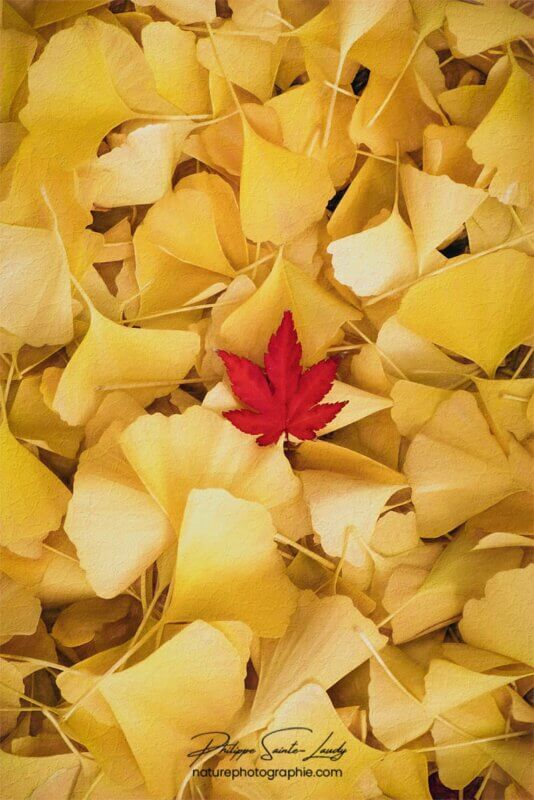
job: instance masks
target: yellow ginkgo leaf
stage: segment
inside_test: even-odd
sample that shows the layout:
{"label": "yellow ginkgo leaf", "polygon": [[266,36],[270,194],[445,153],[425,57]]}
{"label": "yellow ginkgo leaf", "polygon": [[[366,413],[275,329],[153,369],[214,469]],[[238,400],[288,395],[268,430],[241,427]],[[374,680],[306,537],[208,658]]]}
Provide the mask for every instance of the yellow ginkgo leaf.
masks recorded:
{"label": "yellow ginkgo leaf", "polygon": [[254,242],[269,241],[279,245],[290,241],[323,216],[326,203],[335,191],[325,164],[303,153],[295,153],[271,143],[257,134],[247,121],[243,120],[244,134],[244,145],[240,192],[241,213],[245,235]]}
{"label": "yellow ginkgo leaf", "polygon": [[[130,132],[123,144],[100,156],[92,159],[78,170],[84,193],[91,198],[93,205],[108,208],[129,205],[155,203],[171,188],[171,179],[177,159],[175,151],[175,136],[172,125],[168,123],[161,123],[142,127]],[[184,140],[187,133],[187,126],[184,130]]]}
{"label": "yellow ginkgo leaf", "polygon": [[475,84],[461,85],[441,93],[438,98],[440,105],[454,124],[470,128],[476,128],[488,113],[504,88],[511,72],[510,60],[504,56],[495,62],[488,74],[486,82],[482,85]]}
{"label": "yellow ginkgo leaf", "polygon": [[526,14],[504,3],[495,3],[473,6],[456,0],[447,3],[446,10],[447,31],[451,35],[453,52],[465,56],[472,56],[516,39],[534,37],[534,21]]}
{"label": "yellow ginkgo leaf", "polygon": [[144,53],[155,78],[157,91],[163,97],[187,114],[204,114],[210,110],[208,83],[208,73],[197,60],[196,49],[196,38],[194,34],[168,22],[152,22],[144,27],[141,34]]}
{"label": "yellow ginkgo leaf", "polygon": [[0,96],[0,120],[4,122],[10,119],[10,111],[13,100],[26,75],[37,46],[36,38],[21,31],[6,29],[2,29],[0,35],[0,51],[1,55],[0,68],[2,75],[2,80]]}
{"label": "yellow ginkgo leaf", "polygon": [[176,108],[157,94],[154,79],[140,49],[133,38],[120,27],[109,25],[91,16],[82,16],[70,27],[58,32],[52,37],[41,58],[29,70],[29,100],[20,115],[21,121],[46,150],[47,158],[55,160],[68,169],[95,155],[99,143],[110,130],[125,120],[176,113]]}
{"label": "yellow ginkgo leaf", "polygon": [[274,638],[282,635],[296,606],[298,591],[287,577],[283,560],[277,551],[274,539],[276,531],[268,511],[261,505],[236,498],[222,489],[192,490],[189,495],[179,536],[175,576],[171,598],[167,613],[169,620],[242,620],[259,636]]}
{"label": "yellow ginkgo leaf", "polygon": [[361,317],[360,312],[337,297],[332,291],[328,291],[319,285],[296,266],[280,257],[276,261],[268,277],[257,291],[226,318],[221,327],[221,343],[227,349],[261,364],[270,337],[279,324],[285,310],[291,310],[303,351],[303,364],[311,364],[323,357],[344,322]]}
{"label": "yellow ginkgo leaf", "polygon": [[518,534],[506,532],[495,532],[487,535],[478,543],[474,549],[478,550],[487,549],[507,547],[534,547],[534,538],[531,536],[523,536]]}
{"label": "yellow ginkgo leaf", "polygon": [[[396,78],[404,67],[406,63],[411,61],[413,57],[412,48],[415,47],[416,35],[414,28],[413,12],[409,3],[385,3],[382,7],[390,7],[376,24],[355,41],[350,50],[350,57],[362,64],[371,71],[388,78]],[[354,9],[356,4],[352,3]]]}
{"label": "yellow ginkgo leaf", "polygon": [[400,323],[421,336],[474,361],[491,377],[507,353],[530,338],[534,333],[534,297],[531,290],[534,275],[533,260],[523,253],[513,250],[504,250],[455,266],[449,262],[451,268],[441,274],[430,276],[409,290],[403,299],[398,314]]}
{"label": "yellow ginkgo leaf", "polygon": [[183,24],[190,24],[196,22],[211,22],[216,18],[217,14],[214,0],[138,0],[137,5],[142,6],[154,6],[171,19],[179,22]]}
{"label": "yellow ginkgo leaf", "polygon": [[306,470],[299,473],[304,489],[304,494],[310,508],[313,528],[320,537],[323,550],[333,556],[344,556],[348,562],[360,567],[365,561],[368,544],[379,516],[388,499],[405,485],[392,470],[383,467],[383,482],[375,481],[366,472],[366,463],[362,456],[361,472],[350,476],[317,470]]}
{"label": "yellow ginkgo leaf", "polygon": [[[278,529],[291,534],[295,526],[295,507],[300,508],[302,488],[282,451],[276,448],[259,448],[253,439],[237,430],[230,422],[205,408],[191,407],[184,414],[168,417],[158,414],[139,418],[125,430],[121,438],[122,449],[143,483],[167,514],[178,534],[188,496],[192,489],[223,488],[236,497],[262,504],[270,511]],[[302,536],[302,519],[298,530]]]}
{"label": "yellow ginkgo leaf", "polygon": [[518,226],[522,226],[521,230],[529,231],[534,229],[534,207],[530,206],[524,209],[518,208],[513,212],[510,207],[500,202],[497,198],[489,196],[466,223],[470,252],[475,253],[497,246],[514,239],[516,243],[513,248],[534,256],[534,248],[528,237],[518,242]]}
{"label": "yellow ginkgo leaf", "polygon": [[328,232],[332,240],[338,240],[365,229],[371,220],[376,217],[385,208],[392,208],[394,204],[396,179],[395,164],[371,158],[368,158],[361,167],[347,189],[329,220],[327,226]]}
{"label": "yellow ginkgo leaf", "polygon": [[349,598],[340,596],[319,599],[311,592],[306,592],[301,595],[297,609],[284,636],[276,641],[263,641],[259,665],[259,683],[248,721],[240,735],[263,728],[271,719],[276,709],[288,696],[306,683],[316,683],[326,690],[352,670],[373,656],[372,649],[379,650],[386,644],[387,638],[381,635],[375,625],[355,608]]}
{"label": "yellow ginkgo leaf", "polygon": [[377,339],[378,351],[382,356],[382,362],[385,370],[397,378],[398,374],[393,368],[391,362],[401,369],[406,376],[415,382],[436,387],[445,388],[457,386],[462,376],[467,376],[477,368],[473,365],[460,363],[450,358],[436,346],[426,339],[400,324],[397,315],[393,315],[382,324]]}
{"label": "yellow ginkgo leaf", "polygon": [[319,135],[330,104],[332,90],[321,82],[311,80],[269,100],[267,106],[275,110],[282,126],[283,140],[284,146],[296,153],[306,152],[327,165],[334,186],[341,186],[346,182],[354,165],[355,157],[354,146],[348,134],[348,127],[357,100],[341,94],[337,96],[332,123],[332,130],[327,146],[322,148]]}
{"label": "yellow ginkgo leaf", "polygon": [[6,549],[1,552],[2,569],[11,578],[27,587],[41,602],[43,606],[55,608],[93,596],[94,592],[87,580],[86,576],[76,557],[76,551],[63,530],[51,532],[46,539],[41,555],[37,558],[28,558],[17,555]]}
{"label": "yellow ginkgo leaf", "polygon": [[[468,785],[488,764],[491,758],[485,750],[484,744],[468,746],[470,741],[503,736],[505,729],[505,720],[492,694],[486,694],[446,714],[450,724],[436,720],[431,731],[436,749],[436,760],[441,782],[452,789],[460,789]],[[460,748],[462,754],[460,759],[457,755]]]}
{"label": "yellow ginkgo leaf", "polygon": [[499,438],[503,447],[506,448],[507,432],[511,433],[521,442],[534,432],[534,420],[529,418],[527,413],[529,400],[534,394],[534,378],[528,378],[512,380],[498,380],[492,381],[481,378],[475,378],[475,383],[485,408],[490,416],[495,435]]}
{"label": "yellow ginkgo leaf", "polygon": [[444,642],[441,647],[441,653],[447,660],[467,669],[476,672],[484,672],[508,665],[509,669],[513,659],[488,651],[484,650],[462,643]]}
{"label": "yellow ginkgo leaf", "polygon": [[326,248],[332,257],[335,279],[352,289],[356,295],[367,297],[389,290],[408,282],[418,275],[417,254],[413,233],[401,217],[397,207],[388,213],[385,209],[376,220],[377,224],[362,231],[334,241]]}
{"label": "yellow ginkgo leaf", "polygon": [[376,2],[367,2],[363,4],[355,0],[332,0],[331,7],[335,15],[339,27],[338,32],[341,54],[344,58],[351,46],[364,34],[380,21],[394,6],[394,0],[380,0]]}
{"label": "yellow ginkgo leaf", "polygon": [[226,20],[214,36],[214,41],[208,38],[199,38],[197,42],[197,56],[201,65],[220,78],[225,78],[253,95],[263,102],[271,97],[275,78],[282,52],[282,44],[274,44],[259,37],[232,35],[237,28],[232,20]]}
{"label": "yellow ginkgo leaf", "polygon": [[516,61],[512,60],[511,74],[506,85],[491,109],[469,139],[468,144],[472,151],[474,160],[485,167],[493,175],[489,187],[489,193],[504,203],[516,205],[523,208],[529,206],[533,201],[534,164],[533,148],[530,147],[531,129],[531,120],[534,113],[534,90],[531,77]]}
{"label": "yellow ginkgo leaf", "polygon": [[0,714],[0,734],[3,738],[15,728],[19,716],[20,702],[20,698],[24,693],[24,683],[22,674],[17,664],[4,659],[0,657],[0,700],[2,704]]}
{"label": "yellow ginkgo leaf", "polygon": [[[401,79],[391,98],[378,118],[373,122],[373,117],[390,92],[395,79],[386,78],[377,73],[372,73],[364,92],[355,109],[350,126],[351,139],[359,145],[366,144],[375,154],[395,156],[398,147],[402,153],[419,149],[422,145],[424,129],[431,124],[440,124],[441,113],[429,88],[411,64]],[[410,113],[406,114],[406,107],[410,107]]]}
{"label": "yellow ginkgo leaf", "polygon": [[[286,771],[296,766],[295,757],[295,747],[301,751],[303,761],[311,757],[323,758],[344,764],[342,770],[326,781],[321,776],[297,774],[291,781],[291,800],[353,800],[358,782],[363,772],[378,762],[383,756],[381,751],[367,745],[352,735],[344,724],[323,687],[315,683],[307,683],[286,699],[278,708],[268,726],[256,742],[256,752],[247,759],[247,768],[260,768],[269,760],[275,760],[279,772],[272,777],[249,778],[245,777],[232,781],[232,788],[245,793],[246,797],[260,796],[256,793],[261,786],[262,796],[269,800],[283,800],[287,795],[287,784]],[[226,758],[221,768],[231,767],[231,760]]]}
{"label": "yellow ginkgo leaf", "polygon": [[390,750],[396,750],[404,744],[422,735],[430,728],[433,718],[421,702],[424,695],[424,668],[400,649],[387,644],[380,652],[381,663],[375,658],[371,660],[370,669],[369,700],[369,720],[376,738]]}
{"label": "yellow ginkgo leaf", "polygon": [[396,800],[412,800],[416,797],[421,800],[432,800],[428,785],[427,762],[424,755],[407,749],[388,753],[380,762],[373,766],[373,770],[381,790]]}
{"label": "yellow ginkgo leaf", "polygon": [[[129,384],[134,383],[132,390],[137,390],[136,397],[146,404],[170,391],[190,369],[193,364],[199,349],[199,336],[193,332],[171,331],[151,331],[122,326],[103,317],[96,309],[92,308],[89,330],[64,371],[54,397],[53,408],[68,424],[77,425],[85,423],[95,410],[103,396],[104,387],[130,389]],[[137,388],[148,382],[158,383],[155,387]],[[160,383],[168,379],[168,386]]]}
{"label": "yellow ginkgo leaf", "polygon": [[462,637],[469,644],[506,655],[518,661],[534,665],[534,642],[531,623],[534,606],[533,580],[534,566],[530,565],[525,568],[501,572],[488,581],[485,591],[485,597],[479,600],[471,600],[466,604],[460,626]]}
{"label": "yellow ginkgo leaf", "polygon": [[38,599],[25,587],[2,572],[0,576],[1,601],[0,628],[0,643],[3,644],[14,636],[28,636],[34,632],[38,624],[41,610],[41,605]]}
{"label": "yellow ginkgo leaf", "polygon": [[[174,540],[174,533],[166,516],[148,493],[124,456],[116,440],[127,423],[116,420],[108,429],[96,444],[84,451],[74,480],[73,493],[65,522],[65,530],[76,548],[80,563],[87,575],[88,581],[100,597],[111,598],[125,590]],[[111,538],[109,530],[115,531]]]}
{"label": "yellow ginkgo leaf", "polygon": [[92,598],[74,603],[61,611],[56,620],[52,629],[52,634],[55,640],[67,647],[72,648],[92,641],[99,632],[109,623],[113,623],[123,619],[127,614],[132,604],[132,598],[126,595],[121,595],[111,600],[106,600],[99,598]]}
{"label": "yellow ginkgo leaf", "polygon": [[451,397],[453,393],[449,390],[428,386],[410,381],[398,380],[390,392],[394,403],[391,414],[400,434],[410,439],[414,437],[425,423],[431,418],[441,402]]}
{"label": "yellow ginkgo leaf", "polygon": [[[304,67],[312,80],[316,80],[334,82],[340,85],[350,84],[356,74],[358,66],[351,57],[340,52],[340,30],[337,14],[330,3],[318,13],[310,18],[308,14],[302,14],[303,8],[299,9],[299,4],[293,7],[297,12],[298,17],[296,21],[298,26],[295,34],[302,49],[297,51],[300,57],[295,68]],[[343,13],[342,9],[338,6],[339,10]]]}
{"label": "yellow ginkgo leaf", "polygon": [[453,181],[446,175],[431,175],[407,164],[402,167],[400,172],[403,192],[420,259],[423,260],[433,249],[445,244],[451,236],[456,236],[465,221],[469,219],[486,197],[486,193],[480,189],[473,188]]}
{"label": "yellow ginkgo leaf", "polygon": [[37,556],[40,551],[36,546],[51,531],[55,530],[59,527],[70,497],[70,493],[64,484],[25,447],[16,440],[4,419],[0,426],[0,456],[1,470],[0,489],[2,513],[0,543],[16,553],[24,554],[29,547]]}
{"label": "yellow ginkgo leaf", "polygon": [[19,756],[1,750],[0,755],[0,763],[2,771],[3,791],[14,800],[24,800],[28,798],[59,771],[75,768],[80,770],[80,762],[78,757],[73,753],[54,755],[48,757],[34,756]]}
{"label": "yellow ginkgo leaf", "polygon": [[143,413],[143,406],[130,394],[125,391],[112,391],[106,392],[98,408],[85,427],[85,450],[96,444],[111,424],[119,420],[127,426]]}
{"label": "yellow ginkgo leaf", "polygon": [[0,224],[0,289],[3,299],[0,315],[0,325],[29,344],[36,346],[47,344],[64,344],[70,341],[73,335],[71,293],[68,266],[63,248],[55,232],[47,229]]}
{"label": "yellow ginkgo leaf", "polygon": [[488,675],[470,670],[458,665],[442,659],[432,659],[427,673],[425,677],[425,690],[424,704],[427,711],[435,717],[443,715],[451,709],[469,702],[484,694],[491,692],[515,680],[515,675]]}
{"label": "yellow ginkgo leaf", "polygon": [[441,628],[460,616],[466,601],[482,594],[486,583],[499,570],[513,570],[521,564],[522,552],[518,547],[503,548],[498,550],[473,550],[484,534],[476,531],[463,531],[458,533],[436,561],[431,570],[406,602],[406,607],[398,608],[392,620],[393,640],[399,643],[408,641],[429,631]]}
{"label": "yellow ginkgo leaf", "polygon": [[100,685],[100,690],[110,706],[130,746],[150,792],[156,797],[167,798],[177,794],[190,766],[191,737],[202,731],[225,730],[244,699],[243,671],[242,662],[238,652],[222,632],[204,622],[197,621],[189,625],[141,662],[119,673],[106,677]]}
{"label": "yellow ginkgo leaf", "polygon": [[178,186],[182,189],[189,189],[205,193],[209,199],[211,206],[217,234],[222,250],[233,267],[245,267],[248,263],[248,254],[247,243],[242,230],[238,204],[235,192],[231,185],[218,175],[205,172],[199,172],[182,178]]}
{"label": "yellow ginkgo leaf", "polygon": [[461,391],[441,403],[431,418],[414,437],[407,453],[404,468],[408,480],[411,486],[420,535],[427,537],[441,536],[474,515],[493,505],[506,496],[520,490],[520,485],[515,481],[507,458],[490,432],[486,421],[471,394]]}
{"label": "yellow ginkgo leaf", "polygon": [[417,531],[415,515],[412,511],[405,514],[390,511],[379,518],[371,537],[371,545],[372,549],[385,556],[397,555],[411,551],[418,546],[420,540]]}
{"label": "yellow ginkgo leaf", "polygon": [[69,458],[74,458],[78,450],[83,433],[83,429],[70,426],[61,419],[58,414],[51,410],[45,401],[41,388],[42,377],[38,375],[32,375],[23,379],[18,385],[17,393],[9,411],[9,427],[14,436],[36,446],[59,454]]}
{"label": "yellow ginkgo leaf", "polygon": [[474,129],[459,125],[430,125],[424,130],[423,153],[423,166],[424,172],[434,176],[446,175],[456,183],[471,186],[475,185],[482,168],[473,160],[471,152],[467,145],[467,141]]}
{"label": "yellow ginkgo leaf", "polygon": [[530,742],[526,741],[515,742],[499,741],[488,742],[483,745],[483,750],[486,756],[489,757],[520,786],[524,788],[526,795],[518,796],[518,800],[526,799],[534,793],[534,779],[532,775],[532,763]]}
{"label": "yellow ginkgo leaf", "polygon": [[52,0],[37,0],[34,4],[32,23],[35,28],[45,27],[59,21],[81,14],[85,11],[94,9],[105,4],[105,0],[65,0],[60,5]]}

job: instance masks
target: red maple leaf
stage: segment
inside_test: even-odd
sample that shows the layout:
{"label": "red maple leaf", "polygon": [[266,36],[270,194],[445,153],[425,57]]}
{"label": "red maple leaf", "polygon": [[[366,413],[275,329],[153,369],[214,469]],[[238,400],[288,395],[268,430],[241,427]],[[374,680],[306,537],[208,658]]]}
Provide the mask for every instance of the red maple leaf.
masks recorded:
{"label": "red maple leaf", "polygon": [[217,351],[226,367],[233,391],[237,398],[250,408],[223,412],[225,417],[241,431],[258,436],[257,443],[262,446],[275,443],[283,433],[304,440],[315,439],[317,431],[321,429],[335,417],[347,402],[320,403],[321,399],[331,390],[338,364],[335,358],[325,359],[303,371],[301,367],[302,347],[298,339],[291,312],[286,311],[276,332],[271,336],[264,359],[264,370],[250,360],[222,350]]}

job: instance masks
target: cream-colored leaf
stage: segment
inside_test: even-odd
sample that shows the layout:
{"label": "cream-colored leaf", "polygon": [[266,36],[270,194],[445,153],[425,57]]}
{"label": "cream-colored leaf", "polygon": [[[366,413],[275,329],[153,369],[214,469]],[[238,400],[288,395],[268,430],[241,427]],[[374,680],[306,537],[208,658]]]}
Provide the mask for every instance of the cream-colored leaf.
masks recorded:
{"label": "cream-colored leaf", "polygon": [[[129,133],[123,144],[100,156],[92,159],[78,170],[84,192],[91,198],[94,205],[106,208],[139,204],[152,204],[161,198],[171,187],[172,174],[177,160],[175,149],[175,136],[172,125],[167,123],[159,123],[138,128]],[[184,138],[187,132],[185,127]]]}
{"label": "cream-colored leaf", "polygon": [[327,249],[331,256],[336,279],[353,290],[357,296],[369,297],[407,283],[418,274],[417,255],[413,233],[403,220],[396,206],[385,220],[358,233],[333,241]]}

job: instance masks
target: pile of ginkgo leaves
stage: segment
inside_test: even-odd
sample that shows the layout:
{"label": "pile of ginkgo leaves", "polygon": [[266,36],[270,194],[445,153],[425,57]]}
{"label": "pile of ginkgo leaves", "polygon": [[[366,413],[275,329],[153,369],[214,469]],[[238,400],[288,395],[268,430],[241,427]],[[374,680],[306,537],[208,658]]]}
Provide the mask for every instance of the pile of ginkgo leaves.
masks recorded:
{"label": "pile of ginkgo leaves", "polygon": [[[529,0],[137,0],[6,0],[1,15],[0,371],[2,395],[0,430],[0,794],[4,800],[528,800],[534,793],[530,732],[534,668],[534,497],[530,481],[534,446],[534,142],[534,4]],[[287,776],[296,765],[311,772]]]}

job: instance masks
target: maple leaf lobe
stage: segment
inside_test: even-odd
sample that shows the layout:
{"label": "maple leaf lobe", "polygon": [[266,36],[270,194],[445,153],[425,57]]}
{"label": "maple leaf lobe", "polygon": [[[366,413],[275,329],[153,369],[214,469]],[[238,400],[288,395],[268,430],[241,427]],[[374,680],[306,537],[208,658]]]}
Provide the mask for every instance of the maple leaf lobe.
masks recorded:
{"label": "maple leaf lobe", "polygon": [[338,363],[335,358],[327,358],[305,370],[301,368],[302,349],[294,323],[291,311],[285,311],[280,325],[270,338],[264,360],[264,370],[248,359],[222,350],[217,351],[225,365],[234,395],[249,408],[223,412],[223,416],[242,432],[257,436],[257,443],[262,446],[276,443],[282,434],[304,440],[314,439],[319,431],[335,418],[348,401],[325,403],[320,402],[332,387]]}

